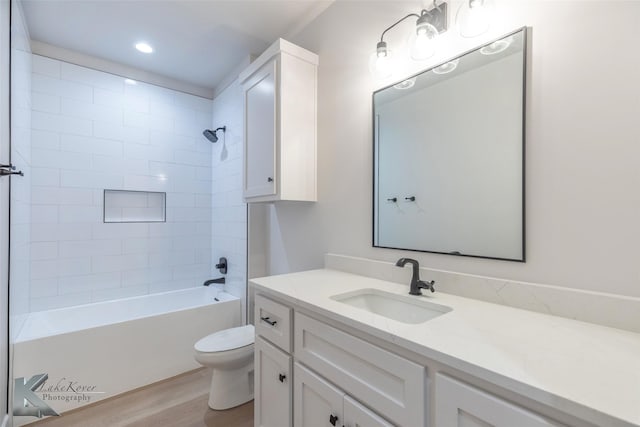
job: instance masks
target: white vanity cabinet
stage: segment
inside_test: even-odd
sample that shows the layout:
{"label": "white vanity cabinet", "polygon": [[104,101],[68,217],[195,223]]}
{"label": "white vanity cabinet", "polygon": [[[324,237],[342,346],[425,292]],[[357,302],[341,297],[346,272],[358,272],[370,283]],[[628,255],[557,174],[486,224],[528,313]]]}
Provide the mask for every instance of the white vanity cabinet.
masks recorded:
{"label": "white vanity cabinet", "polygon": [[280,38],[238,76],[244,93],[244,148],[243,195],[246,202],[295,201],[316,201],[316,164],[317,72],[318,56]]}
{"label": "white vanity cabinet", "polygon": [[292,357],[285,353],[258,336],[255,342],[255,389],[254,426],[259,427],[290,427],[292,423],[292,387],[291,383],[292,375]]}
{"label": "white vanity cabinet", "polygon": [[322,378],[300,364],[296,363],[294,369],[294,377],[295,427],[325,427],[329,426],[356,427],[392,427],[394,426]]}
{"label": "white vanity cabinet", "polygon": [[435,409],[435,425],[439,427],[544,427],[560,427],[562,426],[543,417],[490,394],[482,390],[442,374],[436,374]]}

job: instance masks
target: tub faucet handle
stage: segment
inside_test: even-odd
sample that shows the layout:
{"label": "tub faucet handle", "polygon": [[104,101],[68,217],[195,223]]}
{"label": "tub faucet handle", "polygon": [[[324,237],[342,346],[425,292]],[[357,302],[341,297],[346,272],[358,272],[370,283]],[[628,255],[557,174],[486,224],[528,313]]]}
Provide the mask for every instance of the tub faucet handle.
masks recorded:
{"label": "tub faucet handle", "polygon": [[215,266],[220,272],[222,274],[226,274],[227,272],[228,266],[227,259],[224,257],[220,257],[218,262]]}

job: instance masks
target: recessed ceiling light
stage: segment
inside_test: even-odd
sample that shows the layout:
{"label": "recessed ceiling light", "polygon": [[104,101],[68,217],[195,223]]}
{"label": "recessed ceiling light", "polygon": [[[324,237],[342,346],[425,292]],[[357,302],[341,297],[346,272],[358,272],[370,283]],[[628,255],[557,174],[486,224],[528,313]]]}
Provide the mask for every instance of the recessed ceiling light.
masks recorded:
{"label": "recessed ceiling light", "polygon": [[496,41],[480,49],[480,53],[484,55],[493,55],[505,51],[513,42],[513,37],[508,37],[503,39]]}
{"label": "recessed ceiling light", "polygon": [[451,61],[450,61],[439,66],[433,69],[434,74],[445,74],[449,73],[453,71],[457,68],[459,61],[459,59],[455,59]]}
{"label": "recessed ceiling light", "polygon": [[153,52],[153,48],[148,44],[144,42],[140,42],[136,44],[135,43],[135,48],[139,51],[145,53],[151,53]]}
{"label": "recessed ceiling light", "polygon": [[395,85],[394,84],[394,88],[401,90],[405,90],[410,88],[414,86],[415,84],[416,78],[414,77],[409,79],[408,79],[401,82]]}

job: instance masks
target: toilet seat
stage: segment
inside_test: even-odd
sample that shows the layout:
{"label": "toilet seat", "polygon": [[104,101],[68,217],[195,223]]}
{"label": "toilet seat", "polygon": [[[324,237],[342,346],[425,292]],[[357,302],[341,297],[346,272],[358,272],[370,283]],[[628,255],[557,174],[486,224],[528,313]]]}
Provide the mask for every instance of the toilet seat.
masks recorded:
{"label": "toilet seat", "polygon": [[245,326],[237,327],[224,330],[211,334],[199,340],[194,346],[196,351],[202,353],[211,353],[228,351],[237,349],[251,345],[254,343],[255,333],[254,325],[247,325]]}

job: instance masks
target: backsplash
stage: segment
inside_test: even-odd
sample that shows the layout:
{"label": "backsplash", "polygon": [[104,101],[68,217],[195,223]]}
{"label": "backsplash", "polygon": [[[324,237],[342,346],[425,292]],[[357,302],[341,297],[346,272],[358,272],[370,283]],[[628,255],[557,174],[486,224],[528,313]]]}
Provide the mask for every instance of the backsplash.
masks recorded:
{"label": "backsplash", "polygon": [[[211,277],[211,145],[200,133],[211,126],[212,101],[207,99],[131,80],[33,54],[32,95],[32,186],[33,222],[32,226],[30,311],[35,311],[195,286]],[[103,223],[103,189],[166,192],[166,223]]]}
{"label": "backsplash", "polygon": [[[640,332],[640,323],[637,318],[640,311],[640,298],[631,297],[538,284],[432,269],[420,267],[421,280],[435,280],[436,291],[537,312],[636,332]],[[332,269],[403,284],[410,284],[411,269],[395,267],[395,263],[334,254],[325,254],[325,268]]]}

